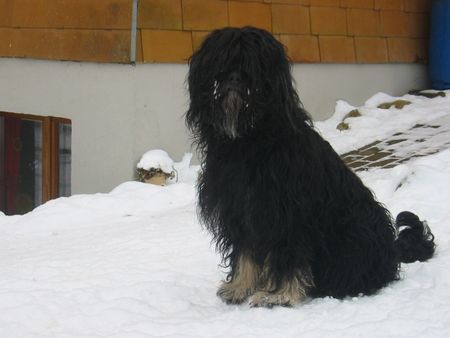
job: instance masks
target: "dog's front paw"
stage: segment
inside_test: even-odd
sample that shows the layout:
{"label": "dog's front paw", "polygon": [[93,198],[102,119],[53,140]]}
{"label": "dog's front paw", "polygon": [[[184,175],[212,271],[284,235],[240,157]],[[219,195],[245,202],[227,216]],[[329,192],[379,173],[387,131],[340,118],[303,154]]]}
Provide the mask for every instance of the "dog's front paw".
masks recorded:
{"label": "dog's front paw", "polygon": [[228,304],[241,304],[251,295],[252,291],[251,289],[234,286],[233,283],[228,283],[224,282],[219,288],[217,292],[217,296],[221,298],[225,302]]}
{"label": "dog's front paw", "polygon": [[289,297],[289,295],[282,293],[272,293],[263,291],[259,291],[254,294],[251,298],[249,304],[252,307],[262,307],[271,308],[275,306],[291,307],[295,305],[299,302],[299,299],[295,297]]}

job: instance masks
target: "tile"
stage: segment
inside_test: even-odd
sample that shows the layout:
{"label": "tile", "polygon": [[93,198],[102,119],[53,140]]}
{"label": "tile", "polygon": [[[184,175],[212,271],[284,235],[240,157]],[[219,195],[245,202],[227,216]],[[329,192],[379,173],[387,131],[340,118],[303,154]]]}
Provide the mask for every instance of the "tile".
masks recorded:
{"label": "tile", "polygon": [[130,32],[123,30],[111,31],[98,30],[48,29],[0,29],[0,36],[3,41],[9,41],[6,45],[7,50],[5,54],[0,48],[0,53],[9,56],[32,58],[40,59],[61,60],[105,62],[113,62],[126,63],[130,61]]}
{"label": "tile", "polygon": [[319,51],[318,38],[314,36],[300,35],[280,35],[280,42],[287,47],[287,51],[288,57],[294,62],[300,62],[307,63],[320,62],[320,55]]}
{"label": "tile", "polygon": [[373,9],[374,7],[374,0],[341,0],[340,5],[342,6],[340,7],[352,8],[356,8]]}
{"label": "tile", "polygon": [[347,13],[348,25],[348,34],[356,36],[379,36],[380,30],[380,25],[379,12],[374,10],[362,9],[348,9]]}
{"label": "tile", "polygon": [[375,9],[392,10],[403,10],[403,0],[374,0],[374,7]]}
{"label": "tile", "polygon": [[202,0],[183,0],[183,28],[186,30],[213,30],[228,25],[228,6],[226,1],[218,0],[210,0],[206,1]]}
{"label": "tile", "polygon": [[28,28],[72,28],[95,29],[131,29],[131,1],[125,0],[105,0],[101,1],[81,0],[58,0],[57,2],[45,0],[15,0],[11,2],[12,4],[12,15],[11,19],[13,27]]}
{"label": "tile", "polygon": [[170,29],[177,30],[182,30],[182,13],[181,0],[139,0],[138,27],[143,28],[152,28],[166,30]]}
{"label": "tile", "polygon": [[143,29],[142,34],[143,56],[144,62],[184,63],[186,63],[193,52],[192,45],[192,37],[191,32],[175,31],[151,30]]}
{"label": "tile", "polygon": [[278,33],[306,34],[311,32],[310,25],[309,8],[304,6],[284,5],[272,5],[272,25],[273,33],[277,34]]}
{"label": "tile", "polygon": [[311,23],[311,29],[313,34],[328,35],[347,35],[347,22],[346,11],[345,9],[341,9],[325,7],[310,7]]}
{"label": "tile", "polygon": [[354,43],[354,39],[350,37],[340,36],[319,36],[319,41],[321,61],[325,63],[354,63],[356,59],[355,54]]}
{"label": "tile", "polygon": [[431,8],[432,0],[404,0],[403,7],[405,11],[410,12],[430,12]]}
{"label": "tile", "polygon": [[266,3],[246,2],[230,1],[228,2],[229,8],[229,22],[230,26],[238,27],[249,26],[247,25],[253,26],[264,29],[270,32],[272,30],[271,17],[271,5]]}
{"label": "tile", "polygon": [[355,41],[356,61],[359,63],[374,63],[372,64],[381,63],[388,63],[388,57],[387,44],[386,39],[382,38],[372,37],[355,37]]}
{"label": "tile", "polygon": [[380,11],[381,25],[381,35],[391,37],[405,37],[409,36],[410,27],[409,18],[409,14],[404,12],[398,11]]}

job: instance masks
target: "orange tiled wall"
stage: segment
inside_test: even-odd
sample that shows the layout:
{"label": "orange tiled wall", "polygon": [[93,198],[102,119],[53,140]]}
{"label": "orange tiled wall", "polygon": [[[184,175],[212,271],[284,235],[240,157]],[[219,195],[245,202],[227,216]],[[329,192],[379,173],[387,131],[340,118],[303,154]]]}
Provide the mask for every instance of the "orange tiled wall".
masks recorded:
{"label": "orange tiled wall", "polygon": [[13,57],[23,57],[45,59],[90,61],[103,62],[130,62],[131,0],[0,0],[0,56]]}
{"label": "orange tiled wall", "polygon": [[142,54],[144,62],[184,62],[199,45],[209,31],[226,25],[234,26],[253,25],[270,31],[287,47],[290,58],[295,62],[354,63],[425,62],[427,55],[428,18],[431,0],[140,0],[139,25],[142,41]]}
{"label": "orange tiled wall", "polygon": [[[431,0],[139,0],[137,47],[138,62],[169,62],[184,63],[199,45],[208,32],[219,27],[253,25],[271,31],[287,48],[289,55],[294,62],[355,63],[424,62],[427,56],[428,19]],[[111,62],[129,62],[130,48],[131,8],[132,0],[0,0],[0,56],[12,56],[51,59]]]}

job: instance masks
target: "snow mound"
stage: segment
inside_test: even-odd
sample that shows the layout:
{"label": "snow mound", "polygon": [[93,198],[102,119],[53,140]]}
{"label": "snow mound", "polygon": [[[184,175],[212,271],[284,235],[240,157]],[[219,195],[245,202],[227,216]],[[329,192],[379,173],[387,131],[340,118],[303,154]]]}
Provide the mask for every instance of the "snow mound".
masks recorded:
{"label": "snow mound", "polygon": [[160,169],[167,174],[171,174],[173,170],[174,161],[171,159],[166,151],[158,149],[154,149],[156,150],[151,150],[145,153],[137,164],[137,168],[148,170],[152,168],[156,169]]}
{"label": "snow mound", "polygon": [[388,102],[391,102],[399,99],[400,98],[396,97],[381,92],[374,95],[366,101],[364,105],[368,108],[377,108],[380,104]]}
{"label": "snow mound", "polygon": [[[355,107],[342,100],[338,101],[336,105],[334,114],[328,120],[315,122],[315,126],[319,133],[325,137],[339,154],[342,154],[357,149],[362,146],[390,136],[399,131],[403,131],[412,127],[417,124],[425,124],[440,117],[450,114],[450,90],[446,90],[446,97],[437,97],[432,99],[421,96],[409,95],[405,95],[401,97],[395,97],[382,93],[378,93],[368,99],[364,105],[359,107]],[[394,108],[386,109],[377,108],[379,104],[397,100],[406,100],[412,102],[401,109]],[[336,127],[347,114],[356,108],[361,115],[360,117],[344,119],[349,126],[349,129],[340,131]]]}
{"label": "snow mound", "polygon": [[174,164],[174,168],[177,174],[177,182],[195,183],[198,177],[199,169],[200,171],[200,167],[199,165],[195,166],[191,166],[192,153],[186,153],[180,162]]}

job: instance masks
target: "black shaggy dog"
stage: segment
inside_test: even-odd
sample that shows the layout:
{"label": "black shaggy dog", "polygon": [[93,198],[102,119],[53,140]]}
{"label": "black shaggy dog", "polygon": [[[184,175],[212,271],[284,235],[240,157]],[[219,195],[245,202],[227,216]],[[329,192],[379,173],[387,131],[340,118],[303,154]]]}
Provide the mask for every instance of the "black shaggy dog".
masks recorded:
{"label": "black shaggy dog", "polygon": [[230,271],[217,293],[227,303],[241,303],[250,297],[250,305],[270,307],[276,305],[292,306],[308,296],[316,297],[329,296],[340,298],[373,293],[399,277],[399,263],[429,259],[434,253],[433,236],[426,225],[410,212],[401,212],[394,223],[388,211],[375,200],[371,192],[343,162],[333,149],[314,129],[310,118],[303,108],[293,84],[290,66],[282,44],[266,31],[252,27],[219,29],[211,33],[191,58],[188,78],[190,105],[185,121],[192,132],[203,159],[198,188],[200,218],[211,233]]}

